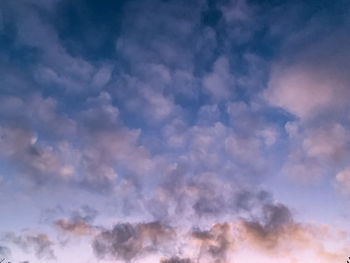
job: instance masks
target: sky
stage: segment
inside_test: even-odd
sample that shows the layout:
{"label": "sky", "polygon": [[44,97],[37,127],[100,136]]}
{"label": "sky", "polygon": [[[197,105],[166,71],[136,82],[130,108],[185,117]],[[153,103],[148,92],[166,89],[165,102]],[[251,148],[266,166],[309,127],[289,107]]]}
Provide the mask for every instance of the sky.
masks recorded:
{"label": "sky", "polygon": [[326,263],[345,262],[350,255],[350,37],[350,2],[345,0],[146,0],[0,0],[0,258],[13,263],[56,262],[93,263]]}

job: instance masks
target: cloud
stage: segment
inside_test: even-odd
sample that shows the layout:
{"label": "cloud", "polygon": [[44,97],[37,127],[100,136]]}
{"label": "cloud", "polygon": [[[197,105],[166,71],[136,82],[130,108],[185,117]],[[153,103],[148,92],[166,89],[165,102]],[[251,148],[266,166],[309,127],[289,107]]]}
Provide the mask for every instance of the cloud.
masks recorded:
{"label": "cloud", "polygon": [[58,110],[57,101],[51,97],[45,98],[38,93],[28,95],[25,99],[18,96],[8,96],[4,95],[0,96],[0,103],[2,123],[0,126],[1,137],[0,142],[1,146],[0,155],[15,167],[16,171],[24,175],[23,178],[28,178],[36,184],[41,184],[48,181],[65,179],[73,174],[74,168],[66,162],[59,148],[62,140],[70,138],[76,133],[76,122],[63,113]]}
{"label": "cloud", "polygon": [[279,227],[272,230],[268,230],[260,224],[244,223],[242,230],[242,234],[245,236],[248,243],[254,249],[261,251],[272,259],[295,258],[302,262],[313,257],[324,260],[326,262],[331,262],[346,257],[346,253],[343,247],[340,246],[329,250],[325,244],[328,242],[336,242],[334,238],[324,226],[320,225],[305,225],[298,223],[289,222],[283,224]]}
{"label": "cloud", "polygon": [[[29,55],[31,57],[25,62],[25,57],[21,58],[24,66],[18,75],[23,76],[27,76],[27,82],[21,81],[24,90],[33,89],[42,89],[53,88],[57,89],[58,93],[65,92],[72,94],[80,93],[80,94],[94,90],[99,89],[108,83],[111,73],[111,67],[102,64],[96,65],[86,57],[79,56],[76,51],[70,48],[71,42],[66,40],[66,35],[69,35],[72,28],[68,29],[62,28],[64,21],[54,22],[54,18],[69,10],[69,6],[66,1],[54,1],[24,1],[16,3],[12,1],[4,1],[3,8],[6,12],[5,20],[4,24],[5,28],[4,32],[6,36],[14,39],[17,49],[25,55]],[[16,34],[12,36],[11,25],[15,28]],[[8,79],[8,84],[12,84],[19,81]],[[79,6],[85,6],[82,0],[76,5]],[[89,27],[91,31],[98,25],[94,25]],[[10,65],[14,62],[11,58],[7,63]],[[94,33],[103,36],[102,31]],[[91,38],[84,43],[92,43]]]}
{"label": "cloud", "polygon": [[217,122],[209,125],[196,125],[191,127],[185,137],[189,145],[189,156],[195,164],[199,164],[207,168],[220,170],[220,166],[225,163],[233,169],[240,169],[240,173],[255,174],[263,173],[263,157],[262,153],[263,147],[263,138],[258,134],[260,129],[261,128],[255,128],[256,134],[250,130],[245,133],[234,127],[226,126],[221,122]]}
{"label": "cloud", "polygon": [[313,129],[308,133],[304,139],[303,143],[303,147],[306,152],[308,156],[313,157],[325,157],[329,160],[339,161],[343,159],[347,156],[349,148],[349,131],[345,129],[342,125],[336,123],[328,127],[324,127],[321,129]]}
{"label": "cloud", "polygon": [[92,85],[98,87],[98,88],[102,88],[104,86],[110,81],[113,68],[110,66],[107,65],[102,67],[94,74],[92,81]]}
{"label": "cloud", "polygon": [[350,192],[350,169],[347,168],[337,173],[335,178],[336,184],[337,187],[346,193]]}
{"label": "cloud", "polygon": [[89,108],[81,113],[81,147],[79,150],[80,156],[78,160],[85,175],[82,179],[82,184],[96,190],[108,189],[112,186],[111,182],[115,181],[118,175],[115,169],[117,166],[120,170],[124,170],[132,179],[147,172],[151,165],[151,161],[148,151],[138,142],[141,130],[131,129],[124,126],[119,114],[118,108],[112,105],[112,97],[107,93],[103,92],[97,98],[93,98],[88,101]]}
{"label": "cloud", "polygon": [[327,111],[334,112],[344,111],[347,107],[346,100],[349,96],[349,91],[350,79],[343,69],[349,67],[349,59],[350,54],[346,47],[349,39],[342,30],[338,30],[333,33],[320,39],[315,42],[308,43],[302,50],[294,50],[292,54],[286,54],[284,59],[273,66],[268,88],[265,92],[265,96],[267,100],[271,105],[281,107],[303,120],[318,116],[321,114],[326,115]]}
{"label": "cloud", "polygon": [[161,258],[160,263],[191,263],[191,260],[186,258],[185,259],[176,257],[171,257],[173,258],[166,259],[162,259]]}
{"label": "cloud", "polygon": [[0,255],[5,257],[9,257],[7,256],[11,255],[11,251],[8,247],[4,246],[0,246]]}
{"label": "cloud", "polygon": [[219,263],[223,262],[227,262],[227,252],[234,250],[235,244],[235,238],[231,231],[232,231],[231,224],[225,223],[217,223],[208,231],[204,231],[196,230],[192,232],[192,237],[199,242],[200,251],[197,260],[200,261],[205,260],[207,263],[208,258],[213,261]]}
{"label": "cloud", "polygon": [[[197,60],[206,57],[211,57],[216,41],[214,32],[207,28],[197,27],[195,23],[200,23],[203,1],[196,1],[189,3],[185,6],[176,4],[172,2],[164,2],[148,0],[140,4],[130,0],[123,10],[129,15],[124,17],[121,33],[116,42],[116,51],[118,55],[127,61],[129,66],[120,75],[116,82],[120,88],[111,90],[111,94],[119,99],[126,105],[126,109],[136,116],[142,115],[147,125],[166,121],[183,113],[181,106],[183,98],[196,101],[200,90],[200,79],[195,73]],[[207,52],[203,52],[204,48]]]}
{"label": "cloud", "polygon": [[[39,15],[35,9],[30,7],[30,5],[13,5],[21,14],[16,21],[18,29],[18,40],[21,45],[26,45],[40,49],[43,55],[41,64],[36,71],[36,79],[39,83],[46,84],[54,84],[62,88],[72,91],[81,90],[82,88],[81,84],[90,80],[94,69],[95,68],[82,58],[76,58],[71,56],[60,43],[60,39],[55,30],[50,23],[45,23],[44,19]],[[29,30],[33,33],[28,34]],[[12,13],[14,11],[10,9]]]}
{"label": "cloud", "polygon": [[[274,199],[268,188],[274,186],[276,170],[281,166],[281,173],[296,178],[311,180],[323,174],[334,173],[337,187],[348,189],[349,138],[347,113],[348,109],[349,59],[347,30],[338,30],[312,39],[309,24],[304,21],[305,12],[296,12],[309,4],[286,4],[239,0],[221,1],[183,1],[133,0],[111,4],[78,1],[73,4],[65,0],[38,1],[30,0],[19,2],[5,0],[1,3],[0,42],[6,51],[0,53],[0,68],[4,82],[3,93],[0,97],[0,156],[4,168],[3,185],[15,189],[7,198],[31,195],[23,179],[41,186],[33,195],[37,206],[29,208],[33,218],[37,209],[57,203],[58,207],[45,214],[41,223],[48,223],[58,231],[58,237],[75,239],[81,244],[92,241],[92,249],[99,260],[146,262],[152,256],[152,262],[174,263],[251,261],[238,258],[244,253],[261,254],[266,262],[314,262],[309,257],[306,261],[304,253],[317,254],[326,262],[339,260],[346,250],[329,250],[329,234],[320,235],[322,228],[296,221],[290,209]],[[31,251],[44,260],[54,257],[54,244],[47,235],[38,233],[7,234],[9,244]],[[98,212],[87,208],[68,213],[70,207],[80,203],[82,199],[99,207],[99,221],[95,220]],[[292,32],[298,28],[296,13],[305,29],[301,32]],[[300,6],[292,11],[282,12],[283,7]],[[283,189],[285,179],[277,179]],[[315,17],[310,24],[321,22]],[[267,85],[262,97],[258,94]],[[49,191],[50,199],[43,198]],[[286,198],[286,192],[277,196]],[[272,64],[271,76],[267,75]],[[119,222],[111,228],[111,222]]]}
{"label": "cloud", "polygon": [[[73,185],[77,183],[96,190],[101,187],[105,189],[114,187],[109,184],[117,178],[116,166],[132,174],[139,175],[148,170],[151,164],[151,160],[147,151],[138,141],[140,134],[140,130],[133,130],[125,127],[120,117],[118,108],[112,105],[112,98],[108,93],[103,92],[96,98],[87,99],[86,108],[76,113],[74,121],[65,114],[58,111],[56,101],[51,98],[44,99],[37,94],[25,100],[18,97],[1,97],[3,112],[4,124],[0,126],[1,140],[0,138],[1,149],[0,154],[14,165],[17,171],[21,173],[38,185],[54,181],[68,182]],[[33,114],[36,118],[32,118]]]}
{"label": "cloud", "polygon": [[279,238],[284,229],[289,226],[294,224],[291,212],[289,210],[287,207],[281,204],[268,204],[263,206],[262,213],[262,223],[258,221],[244,221],[243,224],[244,228],[247,233],[247,237],[252,239],[251,241],[260,245],[267,250],[272,249],[278,245]]}
{"label": "cloud", "polygon": [[54,244],[47,235],[42,233],[37,234],[25,233],[20,234],[22,235],[17,235],[11,232],[8,232],[3,235],[2,239],[8,242],[10,242],[17,246],[27,253],[33,251],[38,259],[43,259],[52,260],[56,258],[54,253],[53,246]]}
{"label": "cloud", "polygon": [[224,16],[225,20],[228,22],[242,21],[249,20],[251,16],[251,8],[245,0],[230,0],[232,1],[228,1],[228,4],[223,6],[222,9]]}
{"label": "cloud", "polygon": [[214,101],[229,100],[232,95],[235,87],[234,80],[233,76],[230,71],[230,67],[228,59],[224,57],[219,57],[215,62],[213,66],[213,70],[211,73],[204,77],[203,82],[203,86],[206,91],[211,95]]}
{"label": "cloud", "polygon": [[111,230],[102,231],[93,241],[93,248],[96,255],[100,258],[109,258],[117,260],[123,260],[127,262],[131,262],[136,258],[148,252],[154,252],[160,250],[174,235],[172,229],[165,226],[158,222],[150,222],[152,223],[131,224],[127,223],[123,224],[118,224]]}
{"label": "cloud", "polygon": [[349,134],[346,127],[338,123],[329,122],[324,124],[320,127],[317,127],[304,125],[298,122],[288,122],[285,126],[286,131],[289,133],[290,145],[289,153],[287,159],[282,168],[282,174],[289,176],[291,178],[298,179],[305,182],[311,182],[325,175],[326,170],[330,168],[332,173],[336,173],[337,170],[345,165],[349,157]]}
{"label": "cloud", "polygon": [[56,227],[61,231],[72,235],[77,236],[91,235],[95,230],[89,223],[82,221],[77,220],[72,222],[66,219],[60,219],[55,222],[55,227]]}
{"label": "cloud", "polygon": [[[1,117],[13,126],[32,130],[35,126],[36,132],[44,133],[47,136],[51,136],[56,139],[68,136],[74,134],[76,127],[76,123],[64,113],[59,112],[57,102],[54,98],[50,97],[45,98],[38,93],[28,95],[25,99],[18,96],[8,96],[4,95],[0,96],[1,109],[2,111]],[[37,118],[33,118],[34,115]]]}
{"label": "cloud", "polygon": [[64,233],[69,234],[76,237],[89,235],[93,235],[98,233],[98,228],[91,224],[97,215],[97,211],[93,209],[88,206],[81,207],[81,211],[76,211],[72,212],[70,218],[66,219],[67,218],[56,220],[53,225],[60,231]]}
{"label": "cloud", "polygon": [[[159,259],[159,263],[172,262],[180,263],[189,262],[220,262],[225,263],[234,260],[252,260],[259,257],[264,262],[285,262],[282,260],[289,260],[294,259],[298,262],[305,262],[309,259],[317,258],[327,262],[332,262],[346,256],[346,248],[339,244],[339,236],[336,229],[331,229],[329,225],[309,224],[304,224],[294,221],[289,209],[282,204],[276,202],[265,205],[259,219],[247,220],[243,219],[233,222],[226,222],[216,223],[207,229],[192,228],[189,232],[181,227],[172,228],[176,236],[175,243],[169,242],[168,238],[162,239],[158,229],[152,233],[159,238],[157,242],[150,242],[148,234],[141,234],[137,227],[145,224],[119,224],[111,231],[107,231],[97,236],[93,243],[94,251],[100,258],[130,262],[138,262],[146,259],[153,254],[153,260]],[[330,247],[326,245],[338,241],[338,245]],[[241,257],[246,252],[255,257]],[[175,256],[163,257],[170,254]]]}
{"label": "cloud", "polygon": [[327,84],[325,81],[302,68],[293,69],[293,68],[287,71],[279,72],[278,69],[273,72],[272,79],[270,83],[270,87],[266,92],[269,102],[274,105],[279,106],[296,115],[301,118],[305,118],[317,113],[318,110],[325,106],[331,104],[334,99],[332,93],[332,85]]}
{"label": "cloud", "polygon": [[71,174],[71,170],[70,166],[66,166],[55,149],[48,145],[36,143],[37,137],[29,131],[14,127],[2,126],[0,129],[1,139],[0,141],[1,149],[0,153],[2,157],[6,159],[11,163],[22,173],[36,184],[40,185],[50,179],[53,180],[63,178]]}
{"label": "cloud", "polygon": [[[151,214],[156,220],[160,220],[174,226],[188,223],[197,220],[202,223],[216,223],[218,219],[229,221],[235,221],[239,216],[247,218],[254,217],[264,204],[268,204],[272,202],[272,194],[264,189],[250,187],[240,179],[241,173],[236,176],[229,171],[226,178],[224,168],[220,174],[220,170],[214,166],[217,172],[206,172],[205,168],[203,172],[199,172],[203,166],[200,161],[198,167],[194,166],[194,161],[190,159],[184,158],[176,163],[162,170],[163,178],[160,184],[149,198],[143,201],[147,212]],[[227,180],[234,180],[235,184],[230,184]],[[196,169],[197,173],[192,173],[193,169]]]}
{"label": "cloud", "polygon": [[261,221],[250,221],[250,219],[244,220],[237,224],[233,223],[217,223],[209,231],[204,231],[196,230],[192,232],[192,237],[200,242],[200,253],[199,258],[209,256],[214,260],[220,260],[217,262],[226,262],[226,258],[228,253],[236,250],[242,241],[246,239],[250,242],[259,244],[262,246],[267,248],[276,246],[277,238],[281,230],[293,223],[292,215],[288,208],[281,204],[276,204],[266,203],[262,207]]}

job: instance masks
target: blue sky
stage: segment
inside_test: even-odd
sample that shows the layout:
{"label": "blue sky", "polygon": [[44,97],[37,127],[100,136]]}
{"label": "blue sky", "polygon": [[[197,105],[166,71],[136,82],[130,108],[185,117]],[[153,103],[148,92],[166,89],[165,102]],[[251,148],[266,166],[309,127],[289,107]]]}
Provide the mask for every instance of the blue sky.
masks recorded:
{"label": "blue sky", "polygon": [[282,263],[343,262],[349,256],[350,132],[349,106],[350,90],[350,36],[350,2],[345,0],[298,1],[210,0],[177,1],[173,0],[72,1],[66,0],[3,0],[0,4],[0,209],[0,255],[13,262],[126,262],[189,263],[276,262]]}

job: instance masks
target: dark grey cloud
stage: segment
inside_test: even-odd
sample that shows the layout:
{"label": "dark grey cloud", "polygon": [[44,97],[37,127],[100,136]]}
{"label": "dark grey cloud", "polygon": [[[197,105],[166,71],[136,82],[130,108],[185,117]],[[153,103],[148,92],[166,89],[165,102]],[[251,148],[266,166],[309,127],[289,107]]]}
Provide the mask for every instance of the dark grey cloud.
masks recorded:
{"label": "dark grey cloud", "polygon": [[282,204],[276,203],[278,204],[267,204],[262,207],[262,214],[260,220],[249,220],[243,221],[243,225],[248,233],[253,236],[254,241],[264,248],[268,249],[268,250],[276,248],[279,244],[280,239],[283,238],[286,233],[291,232],[290,229],[295,230],[301,227],[294,220],[291,212],[288,207]]}
{"label": "dark grey cloud", "polygon": [[84,205],[78,210],[72,212],[71,215],[72,220],[80,220],[88,222],[92,222],[98,215],[98,211],[88,205]]}
{"label": "dark grey cloud", "polygon": [[217,223],[209,230],[205,230],[203,231],[198,229],[194,229],[191,234],[194,239],[200,241],[200,251],[198,255],[198,261],[200,261],[202,257],[204,258],[208,257],[215,262],[222,263],[226,262],[228,252],[233,250],[235,246],[235,238],[232,232],[231,225],[227,223]]}
{"label": "dark grey cloud", "polygon": [[46,259],[51,260],[56,258],[54,252],[53,246],[54,244],[46,234],[34,234],[24,233],[20,235],[16,235],[15,233],[10,232],[8,233],[3,233],[2,240],[12,243],[17,246],[25,252],[29,253],[34,252],[38,259]]}
{"label": "dark grey cloud", "polygon": [[236,182],[230,184],[222,174],[210,173],[205,173],[192,174],[193,164],[187,161],[179,161],[172,169],[168,170],[164,179],[153,196],[144,202],[147,210],[157,220],[174,224],[183,217],[191,217],[205,219],[214,222],[218,217],[223,217],[227,220],[233,220],[240,216],[253,217],[259,209],[266,204],[271,203],[273,198],[271,193],[265,190],[251,187],[249,187],[243,183],[237,178],[230,174],[230,178]]}
{"label": "dark grey cloud", "polygon": [[109,258],[117,260],[122,260],[126,262],[131,262],[135,259],[148,252],[155,252],[161,250],[162,247],[174,237],[174,233],[172,229],[157,222],[150,223],[132,224],[126,223],[122,224],[118,224],[111,230],[104,231],[98,235],[97,235],[92,244],[95,254],[100,258]]}
{"label": "dark grey cloud", "polygon": [[161,258],[160,263],[191,263],[192,261],[190,259],[186,258],[173,257],[171,258],[166,259],[162,259]]}
{"label": "dark grey cloud", "polygon": [[0,255],[7,258],[8,257],[11,255],[11,251],[8,247],[0,245]]}

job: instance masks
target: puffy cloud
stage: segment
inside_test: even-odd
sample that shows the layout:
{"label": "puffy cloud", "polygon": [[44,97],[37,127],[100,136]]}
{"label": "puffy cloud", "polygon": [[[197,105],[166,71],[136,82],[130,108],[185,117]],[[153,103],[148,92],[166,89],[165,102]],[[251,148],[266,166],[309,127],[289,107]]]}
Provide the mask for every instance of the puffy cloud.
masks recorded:
{"label": "puffy cloud", "polygon": [[117,40],[117,51],[132,61],[136,67],[151,63],[158,63],[167,65],[172,68],[184,69],[192,66],[192,59],[194,55],[191,50],[197,51],[196,48],[197,40],[194,36],[200,35],[195,30],[196,29],[195,23],[200,21],[201,9],[203,5],[203,1],[196,1],[189,3],[185,6],[176,4],[173,2],[161,2],[152,0],[148,0],[140,4],[132,0],[124,10],[130,15],[124,19],[121,37]]}
{"label": "puffy cloud", "polygon": [[349,67],[349,59],[350,53],[346,47],[349,42],[349,38],[340,30],[338,30],[328,36],[318,39],[317,43],[313,42],[309,44],[301,50],[293,51],[294,58],[290,60],[290,54],[281,62],[276,64],[273,68],[268,88],[265,92],[265,96],[270,104],[281,107],[302,119],[307,119],[317,116],[320,114],[326,115],[328,111],[332,112],[346,109],[347,105],[346,101],[349,96],[349,90],[350,80],[348,75],[343,69]]}
{"label": "puffy cloud", "polygon": [[324,175],[323,164],[316,158],[311,158],[307,157],[303,151],[297,150],[293,150],[288,156],[286,161],[283,166],[281,172],[284,175],[296,180],[297,181],[310,183]]}
{"label": "puffy cloud", "polygon": [[18,31],[17,40],[20,45],[36,48],[41,51],[41,59],[39,64],[34,70],[36,82],[46,85],[55,85],[61,88],[71,91],[81,91],[83,83],[87,85],[94,71],[94,67],[88,62],[81,58],[71,56],[61,44],[59,36],[51,23],[45,17],[40,15],[38,8],[28,3],[16,3],[8,1],[6,8],[8,15],[15,24]]}
{"label": "puffy cloud", "polygon": [[[129,1],[124,10],[129,15],[124,18],[120,35],[117,40],[116,47],[117,53],[128,62],[129,66],[120,75],[117,81],[119,88],[109,91],[126,105],[126,109],[137,116],[141,114],[147,125],[153,122],[165,121],[182,114],[181,106],[183,98],[193,101],[197,99],[200,89],[200,78],[195,73],[197,61],[193,57],[202,58],[213,53],[215,42],[215,33],[206,28],[197,27],[196,23],[200,22],[202,9],[205,5],[204,1],[196,1],[189,3],[185,6],[176,4],[172,2],[163,2],[148,0],[141,4],[134,1]],[[204,47],[209,53],[203,52]]]}
{"label": "puffy cloud", "polygon": [[[45,99],[38,95],[34,96],[26,101],[17,97],[3,97],[3,116],[6,121],[0,128],[1,137],[0,141],[1,147],[1,155],[12,163],[18,171],[30,177],[36,184],[57,180],[67,182],[79,183],[97,190],[101,187],[106,189],[113,187],[110,183],[118,177],[115,167],[139,175],[148,170],[150,166],[150,159],[147,150],[143,147],[138,145],[138,139],[140,135],[140,130],[132,130],[124,127],[117,108],[113,106],[111,96],[107,93],[102,93],[96,98],[87,99],[87,109],[79,112],[73,120],[64,114],[58,112],[55,100],[49,98]],[[38,118],[32,119],[33,114]],[[14,120],[20,120],[20,124]]]}
{"label": "puffy cloud", "polygon": [[321,108],[331,104],[334,100],[332,88],[333,85],[330,85],[320,77],[316,76],[302,68],[292,69],[294,68],[279,72],[279,68],[274,71],[271,79],[269,88],[266,92],[269,102],[273,105],[279,106],[296,115],[299,117],[304,118],[308,117],[317,113]]}
{"label": "puffy cloud", "polygon": [[57,102],[54,98],[50,97],[45,98],[38,93],[36,93],[23,98],[16,96],[5,96],[7,95],[0,96],[1,117],[13,126],[25,128],[29,130],[36,129],[35,132],[39,132],[43,133],[47,136],[52,136],[55,138],[62,138],[74,134],[76,127],[76,123],[64,113],[59,112]]}
{"label": "puffy cloud", "polygon": [[239,21],[243,21],[251,19],[250,18],[252,9],[250,8],[246,0],[231,0],[230,2],[229,0],[227,5],[222,6],[222,10],[225,18],[227,22]]}
{"label": "puffy cloud", "polygon": [[217,104],[212,104],[214,105],[207,105],[201,106],[201,107],[198,112],[198,123],[201,124],[207,124],[214,123],[220,120],[220,114],[221,116],[220,110]]}
{"label": "puffy cloud", "polygon": [[60,140],[73,137],[77,127],[75,122],[64,113],[59,112],[56,100],[50,97],[44,98],[36,92],[26,98],[22,98],[18,96],[0,96],[1,112],[2,123],[0,127],[1,138],[0,143],[2,146],[0,152],[1,156],[11,163],[21,174],[28,175],[35,183],[40,184],[49,180],[65,179],[73,174],[74,168],[63,158],[62,153],[59,148]]}
{"label": "puffy cloud", "polygon": [[341,160],[345,158],[348,154],[350,134],[342,125],[338,124],[334,124],[329,127],[324,127],[321,129],[312,129],[306,136],[303,141],[303,147],[308,156],[312,157],[323,156],[329,157],[326,159],[335,160]]}
{"label": "puffy cloud", "polygon": [[254,163],[254,168],[256,167],[259,171],[263,164],[261,156],[260,147],[260,140],[253,138],[241,138],[237,136],[229,136],[225,141],[225,145],[227,152],[231,154],[233,159],[247,168],[249,163]]}
{"label": "puffy cloud", "polygon": [[[221,173],[223,163],[232,170],[239,169],[241,173],[253,174],[262,173],[264,169],[263,161],[264,157],[262,153],[264,149],[264,145],[266,139],[261,132],[271,127],[262,124],[260,128],[255,124],[251,127],[247,126],[243,123],[239,124],[235,127],[225,125],[221,122],[216,122],[208,124],[200,119],[198,124],[191,127],[186,127],[186,125],[178,121],[166,127],[166,131],[165,135],[167,140],[176,142],[178,147],[185,149],[188,157],[193,162],[192,166],[202,167],[201,169],[212,171],[216,170],[217,173]],[[234,123],[239,122],[239,117],[231,119]]]}
{"label": "puffy cloud", "polygon": [[291,221],[292,222],[286,222],[274,229],[270,230],[258,223],[247,223],[245,222],[239,227],[243,236],[245,236],[248,247],[252,247],[252,249],[256,249],[273,260],[274,259],[293,258],[299,262],[304,262],[311,258],[320,258],[326,262],[333,262],[333,260],[339,259],[346,257],[346,252],[342,246],[334,247],[331,250],[326,247],[327,242],[336,242],[336,239],[325,226],[313,224],[305,225]]}
{"label": "puffy cloud", "polygon": [[172,258],[166,259],[162,259],[161,258],[160,263],[191,263],[191,260],[187,258],[172,257]]}
{"label": "puffy cloud", "polygon": [[0,246],[0,255],[6,257],[8,257],[11,253],[11,251],[8,247],[4,246]]}
{"label": "puffy cloud", "polygon": [[274,127],[267,127],[259,132],[260,136],[263,138],[265,145],[270,146],[274,144],[277,140],[279,136],[279,134],[276,128]]}
{"label": "puffy cloud", "polygon": [[66,219],[60,219],[55,222],[55,227],[56,227],[63,232],[64,232],[77,236],[91,235],[95,230],[90,224],[84,221],[81,221],[77,220],[72,222]]}
{"label": "puffy cloud", "polygon": [[214,101],[228,100],[232,96],[234,89],[234,80],[233,76],[230,71],[230,67],[228,59],[224,57],[219,57],[215,62],[213,66],[213,70],[211,73],[204,77],[203,82],[203,86],[206,91],[213,97]]}
{"label": "puffy cloud", "polygon": [[101,88],[107,84],[110,81],[113,68],[110,66],[106,65],[106,66],[101,67],[94,75],[92,79],[92,83],[94,87],[95,86],[99,88]]}
{"label": "puffy cloud", "polygon": [[[265,95],[269,107],[255,93],[264,87],[271,60],[281,50],[291,54],[292,48],[273,46],[280,42],[282,22],[270,29],[265,16],[281,12],[279,3],[262,3],[241,0],[219,1],[127,1],[115,4],[94,4],[90,1],[79,1],[73,4],[63,1],[56,6],[57,0],[13,2],[6,0],[1,3],[1,37],[6,34],[4,47],[11,46],[10,52],[0,52],[0,67],[4,81],[3,93],[0,98],[0,156],[5,165],[2,186],[12,181],[12,167],[19,178],[28,178],[38,184],[54,182],[39,190],[53,192],[50,197],[65,207],[85,200],[98,203],[101,209],[108,207],[96,223],[94,211],[78,211],[67,215],[59,208],[44,217],[44,223],[50,222],[65,237],[79,237],[79,243],[93,239],[93,252],[102,260],[134,262],[154,262],[173,263],[251,261],[238,258],[240,253],[256,251],[264,256],[262,262],[311,262],[302,253],[319,254],[324,262],[338,261],[347,250],[331,252],[326,245],[328,236],[315,233],[322,230],[295,221],[290,210],[282,204],[274,201],[271,193],[251,185],[261,184],[273,187],[274,172],[284,159],[281,172],[293,177],[313,178],[328,171],[337,172],[336,184],[347,189],[348,135],[347,103],[349,78],[344,69],[348,67],[347,36],[343,35],[344,45],[337,50],[340,33],[322,38],[320,42],[299,52],[290,60],[284,57],[274,64]],[[22,236],[12,235],[10,242],[33,251],[44,260],[53,256],[53,243],[46,235],[29,233]],[[113,49],[100,52],[85,52],[84,48],[102,51],[96,46],[104,46],[107,37]],[[307,35],[293,35],[288,21],[288,41],[297,41]],[[281,107],[299,119],[291,122],[292,116],[270,108],[271,105]],[[82,13],[89,24],[88,30],[80,27]],[[110,221],[127,222],[131,218],[130,223],[118,223],[111,229],[105,228]],[[22,184],[18,190],[27,194]],[[281,131],[286,120],[285,131]]]}
{"label": "puffy cloud", "polygon": [[167,98],[162,94],[152,91],[154,90],[148,89],[143,89],[142,94],[148,106],[145,107],[149,109],[149,116],[151,116],[156,120],[163,120],[174,112],[176,108],[171,98]]}
{"label": "puffy cloud", "polygon": [[284,126],[289,135],[290,143],[290,150],[285,163],[282,169],[282,173],[293,178],[300,179],[307,182],[316,179],[325,174],[328,166],[334,174],[341,167],[345,165],[349,157],[349,134],[345,126],[338,123],[329,123],[325,124],[321,127],[306,126],[296,122],[289,122]]}
{"label": "puffy cloud", "polygon": [[240,101],[238,102],[231,102],[227,103],[226,108],[227,113],[230,121],[230,125],[238,136],[252,140],[259,140],[263,142],[267,147],[271,146],[276,143],[276,142],[279,137],[279,131],[276,125],[272,124],[265,120],[263,115],[260,114],[261,107],[253,102],[250,104]]}
{"label": "puffy cloud", "polygon": [[[336,229],[331,230],[329,226],[314,224],[302,224],[294,221],[288,208],[280,203],[265,205],[262,218],[254,220],[243,220],[235,222],[227,222],[217,223],[205,230],[195,228],[188,232],[180,228],[173,228],[177,235],[176,243],[165,249],[167,241],[163,240],[154,247],[156,243],[148,242],[149,246],[145,246],[145,241],[135,228],[127,224],[119,225],[118,230],[113,230],[114,240],[110,235],[107,239],[107,231],[102,241],[102,236],[98,235],[94,242],[95,253],[102,257],[129,262],[139,262],[146,259],[148,254],[153,254],[159,257],[159,262],[204,262],[232,262],[232,260],[252,260],[260,257],[263,262],[288,262],[293,259],[297,262],[306,262],[311,258],[317,258],[327,262],[332,262],[346,256],[347,251],[345,247],[335,245],[330,248],[325,244],[339,241]],[[249,256],[242,256],[242,251],[248,252]],[[177,256],[168,257],[158,256],[172,254]]]}
{"label": "puffy cloud", "polygon": [[82,113],[81,147],[79,150],[80,156],[78,160],[85,174],[82,178],[82,183],[92,188],[98,190],[102,188],[109,189],[112,185],[110,183],[114,181],[118,176],[115,168],[124,169],[129,172],[138,175],[145,173],[149,169],[151,164],[148,152],[142,145],[138,145],[138,139],[140,134],[140,130],[133,130],[125,128],[119,116],[119,109],[112,105],[112,99],[110,95],[104,92],[99,97],[88,100],[89,108]]}
{"label": "puffy cloud", "polygon": [[248,239],[251,238],[252,243],[256,243],[266,249],[272,249],[278,245],[279,239],[281,235],[285,228],[290,226],[294,224],[291,212],[289,210],[287,207],[281,204],[267,204],[263,206],[262,213],[262,222],[256,221],[243,221],[243,225],[247,235]]}
{"label": "puffy cloud", "polygon": [[350,169],[347,168],[347,169],[341,171],[336,174],[336,184],[340,189],[346,193],[350,192]]}
{"label": "puffy cloud", "polygon": [[95,218],[97,214],[97,211],[93,209],[88,206],[86,206],[82,207],[81,211],[73,211],[69,219],[65,219],[67,218],[57,220],[54,222],[54,226],[59,230],[64,233],[66,233],[77,237],[87,235],[92,235],[98,232],[98,228],[94,226],[91,224],[92,222]]}
{"label": "puffy cloud", "polygon": [[[166,176],[157,190],[145,204],[148,212],[155,218],[174,225],[185,224],[189,219],[190,223],[194,219],[205,222],[216,222],[217,218],[228,220],[235,220],[240,216],[253,216],[260,208],[263,204],[271,202],[271,194],[265,190],[259,189],[252,189],[238,179],[233,184],[229,184],[220,174],[205,172],[193,176],[192,172],[191,163],[187,159],[165,170]],[[230,176],[227,180],[237,177]]]}
{"label": "puffy cloud", "polygon": [[40,233],[37,234],[33,233],[22,233],[21,235],[17,235],[11,232],[8,232],[3,235],[2,239],[6,241],[14,244],[23,250],[29,252],[33,251],[38,259],[46,259],[50,260],[55,259],[55,256],[53,248],[54,243],[50,239],[46,234]]}
{"label": "puffy cloud", "polygon": [[157,251],[169,241],[173,237],[174,233],[172,229],[163,225],[158,222],[153,222],[151,223],[144,223],[132,225],[127,223],[123,224],[118,224],[111,230],[104,231],[95,238],[93,244],[93,248],[96,255],[100,258],[109,258],[117,260],[123,260],[127,262],[131,262],[136,258],[148,252]]}
{"label": "puffy cloud", "polygon": [[199,242],[200,252],[197,259],[201,262],[208,262],[212,261],[220,263],[223,262],[227,262],[227,252],[234,250],[235,237],[233,233],[232,225],[227,223],[218,223],[213,226],[209,231],[204,231],[196,230],[192,232],[192,236],[195,240]]}
{"label": "puffy cloud", "polygon": [[0,128],[1,139],[0,141],[1,149],[0,153],[2,157],[7,159],[11,163],[22,173],[27,176],[37,184],[41,184],[46,181],[51,179],[52,180],[63,178],[70,175],[72,173],[72,169],[69,165],[65,165],[58,152],[52,147],[48,145],[36,143],[37,137],[29,131],[13,127],[5,126]]}

